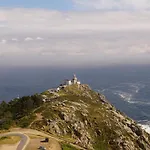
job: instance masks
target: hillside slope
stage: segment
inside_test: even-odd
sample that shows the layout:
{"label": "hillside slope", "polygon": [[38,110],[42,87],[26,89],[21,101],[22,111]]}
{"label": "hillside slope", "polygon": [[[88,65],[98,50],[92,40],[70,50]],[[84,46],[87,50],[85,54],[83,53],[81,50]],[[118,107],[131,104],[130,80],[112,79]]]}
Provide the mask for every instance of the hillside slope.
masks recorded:
{"label": "hillside slope", "polygon": [[150,150],[150,136],[146,133],[132,120],[123,114],[119,111],[118,111],[106,100],[104,96],[91,90],[88,85],[70,85],[56,93],[51,94],[48,92],[42,93],[42,97],[46,99],[46,103],[36,110],[36,113],[41,115],[43,119],[36,120],[30,127],[36,129],[45,131],[51,134],[58,136],[63,137],[66,141],[74,143],[88,149],[103,150]]}
{"label": "hillside slope", "polygon": [[[89,85],[78,85],[74,84],[66,87],[57,92],[46,91],[38,95],[27,97],[17,100],[12,101],[8,104],[7,108],[13,115],[12,120],[12,126],[20,126],[24,127],[29,125],[29,127],[35,129],[43,131],[49,133],[54,136],[61,138],[65,141],[69,143],[73,143],[82,147],[86,149],[103,150],[150,150],[150,135],[143,130],[131,119],[116,109],[108,102],[104,96],[90,89]],[[16,107],[18,108],[16,112]]]}

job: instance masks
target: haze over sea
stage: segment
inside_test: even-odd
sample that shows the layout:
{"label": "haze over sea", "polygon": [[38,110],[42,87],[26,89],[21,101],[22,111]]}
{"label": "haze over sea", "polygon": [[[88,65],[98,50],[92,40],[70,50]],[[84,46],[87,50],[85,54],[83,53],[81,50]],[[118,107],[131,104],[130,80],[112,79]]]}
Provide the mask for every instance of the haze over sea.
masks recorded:
{"label": "haze over sea", "polygon": [[68,78],[72,78],[73,73],[76,73],[78,78],[83,83],[89,84],[93,89],[98,91],[106,96],[109,101],[113,104],[120,110],[134,119],[140,123],[145,124],[150,124],[150,75],[150,65],[138,66],[133,65],[131,66],[124,66],[108,67],[79,69],[63,68],[41,67],[35,68],[37,67],[11,68],[0,68],[0,100],[8,101],[15,98],[19,95],[21,97],[27,95],[31,95],[35,93],[39,93],[51,88],[58,86],[63,80]]}

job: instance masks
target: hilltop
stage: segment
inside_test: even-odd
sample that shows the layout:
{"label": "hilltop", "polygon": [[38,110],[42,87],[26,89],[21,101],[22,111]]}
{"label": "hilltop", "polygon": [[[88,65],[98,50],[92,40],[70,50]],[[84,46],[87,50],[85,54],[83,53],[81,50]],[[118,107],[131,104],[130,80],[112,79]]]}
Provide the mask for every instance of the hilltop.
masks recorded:
{"label": "hilltop", "polygon": [[26,127],[42,131],[50,134],[58,138],[63,139],[64,143],[74,144],[79,146],[84,149],[105,150],[150,150],[150,135],[143,130],[136,123],[136,122],[122,113],[109,103],[105,96],[92,90],[89,86],[90,85],[82,84],[77,80],[72,84],[68,79],[66,86],[62,85],[55,89],[48,90],[40,94],[35,94],[35,95],[13,100],[7,104],[4,101],[0,106],[0,129],[7,129],[11,127]]}

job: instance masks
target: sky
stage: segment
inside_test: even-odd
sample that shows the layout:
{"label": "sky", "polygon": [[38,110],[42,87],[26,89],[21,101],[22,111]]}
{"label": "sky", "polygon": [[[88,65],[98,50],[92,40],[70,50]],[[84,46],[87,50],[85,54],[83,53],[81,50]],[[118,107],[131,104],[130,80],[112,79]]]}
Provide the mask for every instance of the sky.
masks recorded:
{"label": "sky", "polygon": [[0,6],[3,7],[15,7],[19,8],[17,7],[30,8],[37,8],[50,9],[64,11],[68,10],[72,10],[73,6],[73,2],[69,0],[0,0]]}
{"label": "sky", "polygon": [[128,64],[150,64],[150,45],[149,41],[150,37],[150,10],[149,12],[150,5],[150,1],[146,0],[67,0],[21,0],[23,1],[15,0],[0,0],[0,66],[70,66],[75,67],[104,66]]}
{"label": "sky", "polygon": [[95,10],[93,9],[99,10],[97,9],[104,10],[145,10],[150,8],[150,1],[148,0],[0,0],[0,6],[3,7],[14,7],[33,8],[42,8],[53,9],[62,11],[71,10]]}

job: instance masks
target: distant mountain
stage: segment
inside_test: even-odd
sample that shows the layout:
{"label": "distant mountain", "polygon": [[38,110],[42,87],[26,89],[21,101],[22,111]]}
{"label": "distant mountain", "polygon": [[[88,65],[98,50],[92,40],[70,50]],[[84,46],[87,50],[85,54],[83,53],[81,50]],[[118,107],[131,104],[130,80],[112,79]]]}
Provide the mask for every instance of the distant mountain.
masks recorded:
{"label": "distant mountain", "polygon": [[131,119],[122,113],[113,106],[106,100],[105,96],[92,90],[88,85],[78,84],[74,84],[70,85],[64,86],[63,85],[59,88],[46,91],[40,94],[36,94],[32,96],[24,97],[10,101],[9,103],[2,102],[0,106],[0,129],[7,129],[10,127],[14,127],[18,126],[23,127],[27,127],[43,131],[58,137],[62,139],[68,143],[73,143],[80,146],[84,149],[99,150],[150,150],[150,135],[138,126],[135,121]]}

